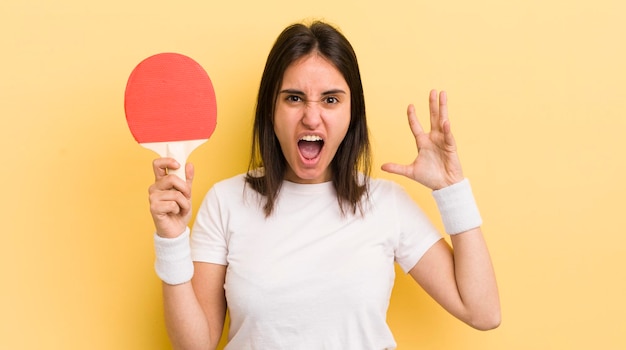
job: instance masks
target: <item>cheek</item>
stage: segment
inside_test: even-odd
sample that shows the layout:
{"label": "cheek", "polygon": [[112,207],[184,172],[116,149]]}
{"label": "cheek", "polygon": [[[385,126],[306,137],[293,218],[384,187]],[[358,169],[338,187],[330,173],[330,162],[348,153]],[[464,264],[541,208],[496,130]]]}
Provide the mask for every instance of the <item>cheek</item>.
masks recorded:
{"label": "cheek", "polygon": [[290,130],[292,130],[289,119],[286,115],[276,113],[273,122],[273,130],[280,143],[281,147],[287,146],[289,140],[291,139],[292,133]]}
{"label": "cheek", "polygon": [[286,137],[284,130],[281,126],[282,125],[275,124],[274,127],[274,133],[280,144],[281,148],[284,148]]}
{"label": "cheek", "polygon": [[348,111],[341,114],[334,119],[334,124],[331,128],[336,131],[335,137],[338,139],[337,144],[341,143],[345,137],[348,131],[350,124],[351,117],[350,116],[350,111],[348,108]]}

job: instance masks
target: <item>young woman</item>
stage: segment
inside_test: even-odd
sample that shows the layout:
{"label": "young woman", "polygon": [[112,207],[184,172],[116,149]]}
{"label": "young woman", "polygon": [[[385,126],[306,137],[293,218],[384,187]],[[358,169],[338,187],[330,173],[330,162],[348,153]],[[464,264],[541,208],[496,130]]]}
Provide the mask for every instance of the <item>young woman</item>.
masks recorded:
{"label": "young woman", "polygon": [[347,39],[332,26],[318,21],[310,25],[295,24],[283,30],[270,52],[260,86],[255,117],[250,171],[215,184],[203,200],[190,236],[192,164],[186,164],[187,182],[166,173],[182,165],[169,158],[156,159],[153,164],[156,181],[150,188],[151,211],[155,225],[156,270],[163,283],[167,330],[176,349],[214,349],[219,341],[227,307],[231,319],[227,349],[390,349],[397,347],[385,318],[393,284],[395,261],[450,313],[477,329],[492,329],[500,324],[500,307],[494,272],[480,227],[481,221],[468,182],[463,175],[447,115],[446,94],[432,91],[429,98],[431,131],[427,134],[418,123],[413,105],[407,109],[409,124],[417,142],[418,156],[411,165],[383,164],[384,171],[406,176],[433,190],[447,233],[451,235],[452,249],[404,190],[391,181],[370,178],[370,150],[363,92],[356,56]]}

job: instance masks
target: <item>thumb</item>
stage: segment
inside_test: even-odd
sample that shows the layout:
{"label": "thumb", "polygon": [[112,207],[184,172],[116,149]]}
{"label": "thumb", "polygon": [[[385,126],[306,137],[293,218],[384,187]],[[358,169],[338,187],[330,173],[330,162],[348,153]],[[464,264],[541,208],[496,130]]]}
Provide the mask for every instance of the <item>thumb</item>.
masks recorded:
{"label": "thumb", "polygon": [[386,163],[381,166],[382,170],[386,172],[404,176],[410,178],[411,178],[411,167],[405,165],[401,165],[396,163]]}
{"label": "thumb", "polygon": [[187,163],[185,166],[186,181],[189,187],[191,188],[191,184],[192,185],[195,172],[195,171],[194,167],[192,163]]}

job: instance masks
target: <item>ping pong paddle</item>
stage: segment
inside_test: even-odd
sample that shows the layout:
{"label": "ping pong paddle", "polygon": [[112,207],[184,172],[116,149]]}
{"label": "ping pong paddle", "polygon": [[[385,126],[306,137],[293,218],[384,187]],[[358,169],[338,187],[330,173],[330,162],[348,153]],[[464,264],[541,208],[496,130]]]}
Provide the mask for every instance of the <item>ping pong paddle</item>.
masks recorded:
{"label": "ping pong paddle", "polygon": [[141,146],[154,151],[162,157],[173,157],[182,166],[176,170],[168,169],[168,173],[173,173],[185,180],[185,163],[192,151],[210,138],[215,128],[217,112],[214,88],[206,71],[195,61],[189,57],[176,53],[159,53],[143,60],[133,70],[126,85],[124,105],[127,123],[134,138]]}

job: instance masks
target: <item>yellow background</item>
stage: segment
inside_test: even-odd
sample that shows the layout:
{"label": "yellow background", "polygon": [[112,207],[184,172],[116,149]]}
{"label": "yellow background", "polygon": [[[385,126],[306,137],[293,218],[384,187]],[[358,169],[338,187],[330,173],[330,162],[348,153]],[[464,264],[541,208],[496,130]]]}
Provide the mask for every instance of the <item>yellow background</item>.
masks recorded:
{"label": "yellow background", "polygon": [[[486,333],[475,331],[448,316],[403,274],[397,278],[388,319],[401,349],[626,349],[625,207],[626,93],[626,4],[617,0],[577,1],[516,0],[384,1],[181,1],[141,0],[78,1],[3,0],[0,6],[0,97],[2,164],[0,263],[0,349],[169,349],[161,309],[160,284],[153,271],[152,225],[146,200],[154,154],[136,144],[128,131],[123,110],[123,94],[128,73],[145,57],[158,52],[173,51],[187,54],[201,63],[211,75],[218,96],[218,126],[212,139],[191,155],[197,169],[194,202],[196,206],[213,182],[246,170],[254,100],[264,61],[276,35],[288,24],[307,18],[322,18],[338,25],[351,41],[360,59],[377,168],[385,161],[410,162],[416,154],[405,118],[406,104],[414,102],[425,124],[429,88],[448,90],[450,114],[466,174],[470,178],[485,222],[484,228],[497,272],[503,307],[502,327]],[[397,178],[413,194],[438,226],[442,227],[428,190]]]}

